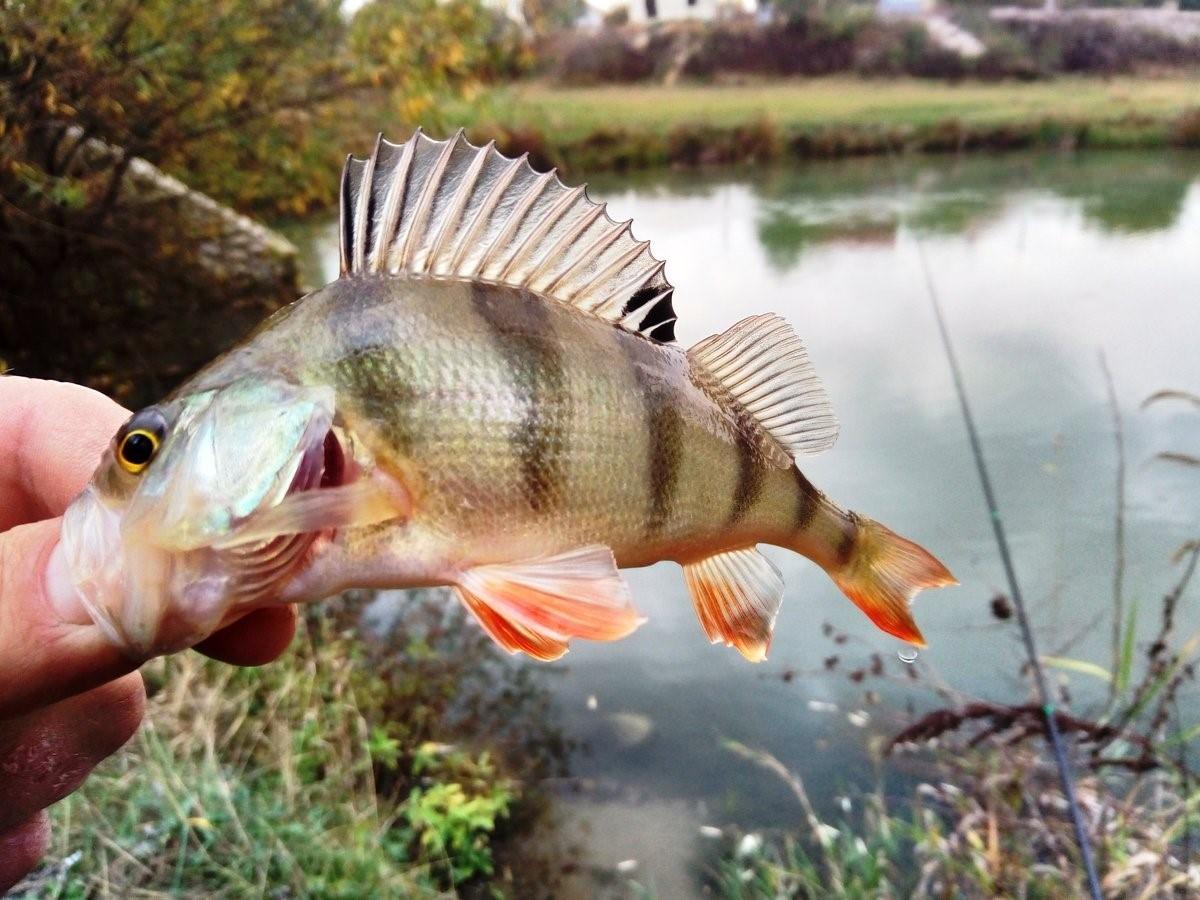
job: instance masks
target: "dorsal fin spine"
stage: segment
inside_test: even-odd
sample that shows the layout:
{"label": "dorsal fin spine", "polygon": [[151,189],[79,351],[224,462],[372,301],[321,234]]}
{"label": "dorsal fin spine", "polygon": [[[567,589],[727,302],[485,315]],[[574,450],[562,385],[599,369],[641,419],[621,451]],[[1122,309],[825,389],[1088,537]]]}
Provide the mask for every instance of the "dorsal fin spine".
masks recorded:
{"label": "dorsal fin spine", "polygon": [[566,192],[543,216],[542,219],[521,244],[512,252],[508,261],[501,270],[499,274],[500,280],[504,280],[510,273],[515,265],[521,262],[530,248],[536,247],[538,241],[560,220],[563,215],[578,199],[582,194],[584,190],[583,186],[578,186]]}
{"label": "dorsal fin spine", "polygon": [[[625,268],[645,250],[644,242],[635,244],[608,265],[593,275],[589,280],[577,293],[585,294],[590,292],[593,286],[611,277]],[[595,311],[601,307],[608,299],[607,294],[596,299],[585,308]]]}
{"label": "dorsal fin spine", "polygon": [[[576,261],[569,266],[544,289],[548,292],[554,291],[558,286],[590,261],[597,258],[625,233],[630,229],[631,219],[624,222],[616,223],[605,233],[596,238],[585,250]],[[567,293],[567,297],[571,299],[581,294],[591,282],[578,286]]]}
{"label": "dorsal fin spine", "polygon": [[454,228],[478,182],[479,176],[494,146],[494,141],[491,141],[477,152],[453,198],[450,210],[430,251],[431,266],[435,267],[442,253],[445,242]]}
{"label": "dorsal fin spine", "polygon": [[[493,186],[481,207],[479,213],[460,243],[451,262],[451,270],[455,269],[461,261],[462,254],[471,246],[472,241],[512,182],[520,168],[527,158],[527,153],[512,160],[506,170]],[[471,276],[479,271],[480,262],[462,273],[466,276]]]}
{"label": "dorsal fin spine", "polygon": [[[653,269],[648,273],[638,273],[624,282],[618,282],[593,309],[601,314],[610,309],[615,312],[621,312],[628,297],[662,272],[666,262],[657,261]],[[643,242],[643,249],[648,246],[648,242]]]}
{"label": "dorsal fin spine", "polygon": [[528,211],[541,196],[555,174],[554,170],[539,174],[532,186],[520,200],[511,212],[504,226],[492,241],[482,259],[477,271],[486,273],[495,253],[509,242],[522,223]]}
{"label": "dorsal fin spine", "polygon": [[[546,250],[543,259],[530,275],[529,280],[530,284],[537,288],[537,283],[555,263],[559,261],[560,252],[567,248],[605,212],[605,204],[595,204],[591,210],[582,217],[571,228],[558,238],[554,244]],[[558,283],[562,276],[558,275],[550,284],[542,287],[548,290]]]}
{"label": "dorsal fin spine", "polygon": [[[408,181],[408,177],[420,132],[419,128],[405,145],[388,185],[380,225],[380,234],[385,235],[392,235],[399,219],[400,212],[404,204]],[[375,266],[371,271],[382,271],[387,267],[390,240],[383,239],[378,241],[375,250]]]}
{"label": "dorsal fin spine", "polygon": [[461,128],[453,139],[446,141],[426,180],[424,187],[414,209],[412,220],[405,237],[404,243],[399,255],[398,265],[401,270],[406,269],[413,258],[414,244],[423,232],[439,185],[449,159],[462,133]]}
{"label": "dorsal fin spine", "polygon": [[351,194],[350,180],[354,159],[353,155],[347,155],[343,168],[339,191],[339,253],[340,275],[345,277],[350,271],[350,262],[348,254],[353,245],[352,236],[348,232],[350,215],[355,208]]}
{"label": "dorsal fin spine", "polygon": [[352,264],[354,270],[359,271],[363,270],[373,195],[373,177],[383,136],[380,132],[376,138],[375,144],[363,170],[359,188],[359,199],[355,208],[354,235],[354,250]]}

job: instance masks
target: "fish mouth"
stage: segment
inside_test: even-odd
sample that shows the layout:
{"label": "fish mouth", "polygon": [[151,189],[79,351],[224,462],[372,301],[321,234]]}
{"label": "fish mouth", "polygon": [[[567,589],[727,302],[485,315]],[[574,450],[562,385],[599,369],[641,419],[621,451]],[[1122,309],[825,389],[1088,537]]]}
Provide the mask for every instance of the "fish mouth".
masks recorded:
{"label": "fish mouth", "polygon": [[[327,542],[334,537],[334,528],[283,534],[244,544],[236,544],[220,550],[233,575],[231,587],[235,607],[269,602],[284,583],[310,565],[319,542]],[[333,429],[328,429],[321,440],[312,441],[304,452],[290,485],[279,501],[298,494],[342,486],[346,481],[346,456],[341,443]]]}

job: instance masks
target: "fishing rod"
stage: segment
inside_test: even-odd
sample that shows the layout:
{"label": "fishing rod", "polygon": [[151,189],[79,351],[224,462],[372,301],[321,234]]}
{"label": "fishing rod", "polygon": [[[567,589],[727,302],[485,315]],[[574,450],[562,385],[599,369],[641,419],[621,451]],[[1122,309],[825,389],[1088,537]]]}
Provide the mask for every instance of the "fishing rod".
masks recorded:
{"label": "fishing rod", "polygon": [[1091,897],[1095,900],[1103,899],[1090,845],[1076,797],[1073,774],[1066,755],[1053,704],[1018,581],[1005,530],[982,450],[982,446],[968,399],[962,374],[922,244],[917,237],[916,244],[928,294],[959,401],[971,448],[1012,599],[1026,652],[1034,674],[1048,741],[1052,747],[1062,788],[1067,802],[1076,840],[1080,850]]}

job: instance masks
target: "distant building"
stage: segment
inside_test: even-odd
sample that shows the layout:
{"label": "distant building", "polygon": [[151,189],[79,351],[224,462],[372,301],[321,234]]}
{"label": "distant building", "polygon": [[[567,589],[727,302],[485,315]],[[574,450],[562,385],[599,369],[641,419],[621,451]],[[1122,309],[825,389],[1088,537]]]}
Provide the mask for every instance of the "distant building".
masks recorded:
{"label": "distant building", "polygon": [[631,23],[647,23],[657,21],[673,21],[686,19],[711,20],[716,17],[718,4],[716,0],[631,0],[629,6]]}
{"label": "distant building", "polygon": [[593,0],[588,4],[589,12],[583,17],[587,20],[594,19],[597,12],[601,15],[623,8],[628,10],[630,23],[643,25],[660,22],[691,20],[712,21],[729,12],[746,13],[754,12],[757,5],[756,0]]}

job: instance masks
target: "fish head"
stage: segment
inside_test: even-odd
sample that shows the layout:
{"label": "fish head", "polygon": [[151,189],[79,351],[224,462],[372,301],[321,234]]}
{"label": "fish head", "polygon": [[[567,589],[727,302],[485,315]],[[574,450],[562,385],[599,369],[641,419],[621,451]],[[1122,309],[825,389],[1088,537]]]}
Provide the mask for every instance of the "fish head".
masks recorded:
{"label": "fish head", "polygon": [[281,380],[245,377],[222,386],[182,393],[135,413],[114,436],[89,484],[65,512],[60,541],[65,567],[92,619],[132,657],[143,659],[187,647],[215,631],[231,612],[268,602],[278,586],[298,568],[318,534],[310,531],[260,535],[251,540],[239,540],[246,528],[286,498],[338,481],[343,463],[333,434],[334,404],[332,390],[294,385]]}

